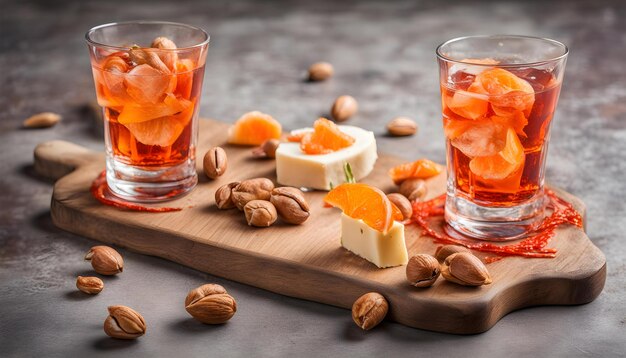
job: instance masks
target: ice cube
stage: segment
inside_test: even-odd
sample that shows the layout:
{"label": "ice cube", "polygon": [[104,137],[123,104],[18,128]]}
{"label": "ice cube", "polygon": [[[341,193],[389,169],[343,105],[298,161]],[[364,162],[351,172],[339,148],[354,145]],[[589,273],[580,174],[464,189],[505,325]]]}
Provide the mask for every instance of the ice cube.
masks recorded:
{"label": "ice cube", "polygon": [[490,119],[483,119],[465,123],[464,131],[451,140],[451,144],[470,158],[496,155],[506,146],[506,138],[507,128],[503,124],[497,123]]}
{"label": "ice cube", "polygon": [[137,66],[124,75],[124,84],[129,95],[137,102],[141,104],[147,104],[151,103],[155,104],[163,100],[165,94],[172,91],[176,84],[175,81],[176,77],[169,74],[164,74],[147,64],[143,64]]}

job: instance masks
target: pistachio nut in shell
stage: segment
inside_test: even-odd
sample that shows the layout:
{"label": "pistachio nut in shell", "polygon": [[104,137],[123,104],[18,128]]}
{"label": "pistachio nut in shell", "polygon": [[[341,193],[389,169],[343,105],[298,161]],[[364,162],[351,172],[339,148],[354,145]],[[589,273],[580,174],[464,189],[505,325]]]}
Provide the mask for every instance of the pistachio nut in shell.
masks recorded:
{"label": "pistachio nut in shell", "polygon": [[232,296],[230,296],[222,286],[215,284],[206,284],[190,291],[187,296],[185,302],[185,308],[190,315],[199,321],[206,324],[219,324],[224,323],[233,317],[236,312],[237,308],[236,302]]}
{"label": "pistachio nut in shell", "polygon": [[451,255],[446,258],[442,266],[442,276],[448,281],[467,286],[479,286],[489,284],[493,281],[486,267],[481,260],[469,252],[459,252]]}
{"label": "pistachio nut in shell", "polygon": [[389,307],[387,300],[380,294],[375,292],[371,292],[363,295],[355,301],[352,307],[352,317],[354,322],[363,330],[368,330],[379,324],[385,317],[388,311]]}
{"label": "pistachio nut in shell", "polygon": [[114,338],[123,339],[135,339],[145,334],[146,330],[146,324],[141,314],[127,306],[117,305],[119,306],[108,306],[109,315],[104,322],[104,330],[107,335]]}
{"label": "pistachio nut in shell", "polygon": [[114,249],[108,246],[100,245],[92,247],[85,257],[85,260],[91,261],[93,269],[98,273],[104,275],[114,275],[123,271],[124,262],[121,255]]}

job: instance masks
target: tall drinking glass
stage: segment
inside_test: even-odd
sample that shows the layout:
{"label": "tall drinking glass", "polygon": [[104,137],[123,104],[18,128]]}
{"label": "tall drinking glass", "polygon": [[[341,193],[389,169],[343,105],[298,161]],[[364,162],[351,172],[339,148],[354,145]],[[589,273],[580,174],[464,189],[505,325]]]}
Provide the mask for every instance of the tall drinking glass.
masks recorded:
{"label": "tall drinking glass", "polygon": [[86,35],[90,56],[98,103],[103,109],[104,116],[106,155],[106,179],[112,193],[128,201],[159,201],[169,199],[190,191],[198,183],[195,168],[195,151],[197,139],[197,119],[209,39],[207,33],[198,28],[183,24],[164,22],[138,21],[102,25],[89,30]]}
{"label": "tall drinking glass", "polygon": [[546,201],[543,188],[546,156],[550,134],[550,127],[559,96],[568,50],[566,46],[554,40],[521,36],[470,36],[447,41],[437,48],[442,101],[443,123],[447,147],[447,198],[445,208],[445,220],[457,232],[476,238],[491,240],[506,240],[522,236],[537,227],[543,217]]}

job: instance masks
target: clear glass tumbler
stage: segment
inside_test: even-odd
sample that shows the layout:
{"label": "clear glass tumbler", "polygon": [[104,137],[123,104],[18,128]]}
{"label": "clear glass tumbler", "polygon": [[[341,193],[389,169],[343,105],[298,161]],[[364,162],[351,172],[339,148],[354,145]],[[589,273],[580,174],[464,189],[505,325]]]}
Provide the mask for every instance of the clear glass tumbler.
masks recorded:
{"label": "clear glass tumbler", "polygon": [[436,49],[439,66],[444,131],[447,145],[447,198],[445,208],[445,218],[452,230],[468,236],[488,240],[506,240],[520,237],[535,229],[543,218],[546,201],[543,189],[546,157],[550,134],[550,127],[559,96],[568,50],[566,46],[554,40],[522,36],[472,36],[449,40]]}
{"label": "clear glass tumbler", "polygon": [[136,21],[101,25],[93,28],[86,33],[98,103],[103,108],[105,132],[106,156],[106,179],[111,192],[125,200],[146,202],[168,200],[191,190],[198,183],[195,167],[195,151],[197,139],[197,120],[209,40],[207,33],[200,29],[189,25],[168,22]]}

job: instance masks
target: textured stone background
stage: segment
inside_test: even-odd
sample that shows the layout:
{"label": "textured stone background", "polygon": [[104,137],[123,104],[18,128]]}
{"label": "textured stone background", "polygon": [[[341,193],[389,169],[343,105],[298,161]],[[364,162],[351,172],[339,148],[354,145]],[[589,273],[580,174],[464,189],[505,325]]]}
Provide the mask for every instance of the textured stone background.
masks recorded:
{"label": "textured stone background", "polygon": [[[365,356],[414,356],[419,354],[451,356],[586,355],[616,356],[626,352],[626,216],[624,175],[626,171],[626,3],[617,1],[487,2],[459,1],[258,1],[11,1],[0,0],[0,10],[0,270],[0,355],[10,357],[103,355],[109,353],[140,356]],[[90,272],[81,257],[95,242],[53,228],[48,212],[52,185],[32,174],[32,150],[38,142],[54,139],[70,140],[94,149],[102,149],[101,135],[81,108],[95,98],[83,33],[93,25],[131,19],[158,19],[189,23],[205,28],[212,36],[200,114],[230,122],[247,110],[270,112],[290,129],[305,125],[326,112],[335,96],[348,93],[358,98],[361,112],[350,122],[379,133],[380,150],[412,158],[425,156],[443,162],[444,154],[434,47],[448,38],[471,34],[513,33],[551,37],[567,43],[571,49],[559,108],[554,125],[547,172],[548,180],[582,198],[588,204],[588,234],[607,256],[608,275],[605,290],[594,303],[578,307],[538,307],[509,314],[489,332],[474,336],[457,336],[421,331],[386,322],[372,332],[362,333],[351,321],[349,311],[281,296],[214,277],[159,259],[122,251],[128,268],[120,278],[108,281],[104,293],[88,299],[74,290],[75,275]],[[231,323],[217,327],[203,327],[187,317],[181,304],[188,289],[208,281],[222,283],[238,300],[241,308]],[[134,343],[106,339],[101,330],[107,304],[124,303],[145,314],[149,334]],[[421,127],[418,137],[395,140],[382,136],[385,122],[396,114],[414,116]],[[42,110],[62,113],[64,121],[50,130],[20,130],[21,120]],[[302,83],[307,65],[322,58],[335,64],[337,76],[323,84]]]}

